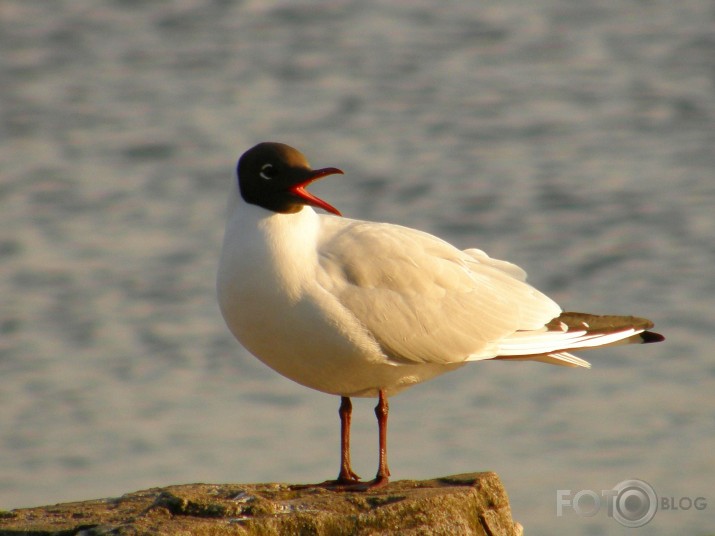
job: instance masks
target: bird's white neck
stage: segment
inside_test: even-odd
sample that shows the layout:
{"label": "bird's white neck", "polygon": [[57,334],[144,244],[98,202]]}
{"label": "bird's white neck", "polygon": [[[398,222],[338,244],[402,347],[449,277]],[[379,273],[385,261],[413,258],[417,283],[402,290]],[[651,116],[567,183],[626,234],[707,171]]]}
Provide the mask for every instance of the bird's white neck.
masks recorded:
{"label": "bird's white neck", "polygon": [[242,286],[244,292],[260,287],[267,291],[276,292],[289,299],[299,299],[306,282],[315,277],[314,273],[317,262],[316,242],[319,230],[320,216],[308,206],[298,212],[290,214],[279,214],[245,202],[238,196],[238,201],[230,203],[222,254],[226,262],[222,261],[222,266],[229,266],[234,274],[240,273],[242,278],[238,279],[227,274],[226,284]]}

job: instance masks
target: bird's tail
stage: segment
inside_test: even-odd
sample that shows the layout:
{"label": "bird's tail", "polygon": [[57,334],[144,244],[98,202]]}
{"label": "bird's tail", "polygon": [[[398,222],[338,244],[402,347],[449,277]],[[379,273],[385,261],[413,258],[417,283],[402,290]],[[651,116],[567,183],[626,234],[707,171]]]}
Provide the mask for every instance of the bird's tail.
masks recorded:
{"label": "bird's tail", "polygon": [[560,316],[555,318],[538,330],[520,331],[500,342],[498,355],[493,359],[530,360],[565,366],[590,368],[590,363],[568,352],[572,350],[579,350],[610,346],[659,342],[665,340],[662,335],[648,330],[653,327],[653,323],[648,319],[630,316],[599,315],[571,312],[563,312]]}

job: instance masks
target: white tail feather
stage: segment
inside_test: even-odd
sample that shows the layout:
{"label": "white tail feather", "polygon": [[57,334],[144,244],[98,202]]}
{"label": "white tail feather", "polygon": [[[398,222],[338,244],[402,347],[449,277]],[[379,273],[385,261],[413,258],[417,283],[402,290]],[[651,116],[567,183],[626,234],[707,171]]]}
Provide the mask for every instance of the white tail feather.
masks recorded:
{"label": "white tail feather", "polygon": [[590,334],[584,331],[570,332],[561,332],[545,331],[538,334],[534,332],[519,332],[499,342],[498,347],[498,355],[502,357],[534,355],[556,353],[565,350],[592,348],[611,344],[630,337],[637,333],[633,328],[613,333],[602,333]]}
{"label": "white tail feather", "polygon": [[500,357],[496,358],[500,360],[515,361],[536,361],[548,364],[571,367],[576,367],[591,368],[591,364],[587,361],[567,352],[556,352],[554,353],[541,355]]}

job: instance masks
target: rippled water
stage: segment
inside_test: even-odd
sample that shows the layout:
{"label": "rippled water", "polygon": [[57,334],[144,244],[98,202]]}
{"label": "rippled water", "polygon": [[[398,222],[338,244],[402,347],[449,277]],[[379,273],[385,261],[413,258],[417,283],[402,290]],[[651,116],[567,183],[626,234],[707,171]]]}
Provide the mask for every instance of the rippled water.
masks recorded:
{"label": "rippled water", "polygon": [[[514,514],[530,534],[615,534],[627,531],[602,512],[593,518],[556,517],[556,489],[608,489],[628,478],[646,479],[661,496],[712,496],[715,461],[713,328],[715,311],[715,42],[711,1],[597,3],[550,0],[497,3],[308,1],[182,2],[5,0],[0,7],[0,485],[0,509],[114,495],[146,487],[193,481],[319,481],[335,475],[338,458],[337,398],[305,390],[269,371],[234,343],[218,313],[213,290],[228,184],[236,156],[259,140],[283,141],[302,149],[316,166],[339,166],[347,172],[312,188],[351,217],[391,221],[436,233],[462,247],[478,247],[526,267],[533,283],[572,310],[648,315],[668,338],[666,344],[604,350],[585,355],[595,366],[587,372],[532,364],[478,363],[411,390],[391,400],[390,462],[395,478],[418,478],[480,470],[497,470],[510,493]],[[377,453],[371,401],[355,401],[354,464],[363,477],[374,472]],[[715,504],[702,511],[659,512],[646,530],[652,534],[713,532]]]}

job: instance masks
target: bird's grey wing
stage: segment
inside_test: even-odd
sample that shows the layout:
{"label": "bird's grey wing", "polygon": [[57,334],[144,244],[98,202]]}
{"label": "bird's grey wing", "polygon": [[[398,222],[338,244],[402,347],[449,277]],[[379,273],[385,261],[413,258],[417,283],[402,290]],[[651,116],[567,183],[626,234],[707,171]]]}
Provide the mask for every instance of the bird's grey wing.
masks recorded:
{"label": "bird's grey wing", "polygon": [[525,274],[521,269],[503,261],[495,261],[479,250],[464,252],[429,234],[396,225],[345,220],[334,226],[327,225],[325,235],[319,245],[319,266],[318,283],[335,297],[359,322],[376,341],[389,360],[395,363],[452,363],[478,359],[487,359],[497,355],[500,340],[520,330],[538,329],[561,312],[560,306],[523,281]]}

